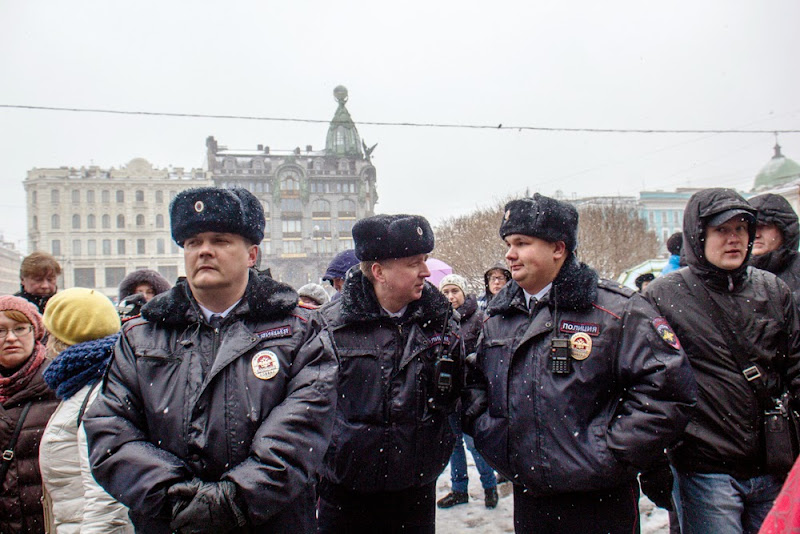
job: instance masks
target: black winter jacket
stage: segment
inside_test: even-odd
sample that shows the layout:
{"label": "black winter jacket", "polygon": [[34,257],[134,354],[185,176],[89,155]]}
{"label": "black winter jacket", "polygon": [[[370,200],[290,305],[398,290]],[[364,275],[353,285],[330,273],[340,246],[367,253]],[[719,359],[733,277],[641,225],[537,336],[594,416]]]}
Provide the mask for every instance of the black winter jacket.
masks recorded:
{"label": "black winter jacket", "polygon": [[[740,196],[731,190],[712,189],[695,194],[687,205],[684,216],[684,253],[689,266],[656,279],[648,288],[647,296],[664,315],[674,329],[688,356],[698,385],[697,407],[680,442],[671,450],[670,459],[679,470],[707,473],[723,473],[748,479],[764,472],[764,448],[762,442],[762,412],[753,390],[732,353],[732,349],[724,329],[720,327],[721,320],[727,320],[732,331],[740,334],[739,343],[752,349],[750,355],[769,376],[770,386],[774,386],[776,365],[780,367],[795,396],[800,392],[800,326],[789,288],[772,274],[758,269],[748,268],[746,259],[740,268],[730,271],[719,269],[705,259],[704,235],[707,218],[727,209],[744,209],[755,212]],[[704,287],[698,287],[686,282],[682,272],[690,269]],[[751,228],[749,252],[756,229]],[[708,300],[708,294],[717,305],[712,306]]]}
{"label": "black winter jacket", "polygon": [[453,317],[448,320],[449,334],[442,338],[449,302],[435,287],[426,282],[420,299],[409,304],[402,318],[392,319],[380,307],[371,284],[359,270],[349,274],[342,292],[342,298],[323,307],[320,311],[334,342],[340,365],[336,422],[322,475],[327,482],[360,492],[397,491],[433,483],[447,464],[454,445],[454,437],[446,416],[454,410],[460,383],[455,386],[453,395],[437,409],[432,409],[428,401],[434,391],[434,368],[443,340],[449,347],[450,354],[461,369],[464,349]]}
{"label": "black winter jacket", "polygon": [[[669,330],[646,300],[628,288],[598,278],[594,271],[571,256],[561,269],[548,293],[529,315],[522,288],[513,279],[495,297],[489,306],[478,350],[478,367],[488,384],[488,409],[474,423],[473,434],[478,450],[496,470],[536,495],[608,489],[628,483],[654,458],[653,451],[663,450],[680,432],[688,420],[688,414],[694,402],[695,386],[684,352],[667,336]],[[570,375],[557,375],[548,370],[552,339],[580,337],[579,333],[588,334],[592,345],[585,360],[572,351]]]}
{"label": "black winter jacket", "polygon": [[[85,416],[92,471],[98,482],[113,496],[131,508],[131,516],[138,531],[168,533],[170,511],[165,509],[165,491],[174,483],[197,477],[207,481],[228,480],[236,484],[237,496],[245,506],[249,523],[237,533],[315,532],[313,479],[329,442],[336,399],[335,385],[337,366],[330,342],[314,314],[297,306],[298,295],[289,287],[251,269],[246,294],[217,331],[207,324],[185,280],[143,307],[143,318],[126,322],[100,394]],[[209,362],[204,378],[202,359]]]}
{"label": "black winter jacket", "polygon": [[484,314],[482,310],[478,309],[478,304],[475,296],[471,295],[466,298],[464,303],[457,309],[458,313],[458,322],[461,335],[463,339],[465,350],[465,354],[472,354],[476,349],[478,339],[481,331],[484,318]]}
{"label": "black winter jacket", "polygon": [[800,228],[797,215],[788,202],[784,198],[774,194],[763,194],[749,200],[750,205],[757,210],[759,223],[774,224],[781,232],[783,239],[783,243],[778,249],[762,255],[751,257],[750,264],[757,268],[769,271],[777,276],[789,286],[796,300],[800,305],[800,253],[798,249],[800,242]]}

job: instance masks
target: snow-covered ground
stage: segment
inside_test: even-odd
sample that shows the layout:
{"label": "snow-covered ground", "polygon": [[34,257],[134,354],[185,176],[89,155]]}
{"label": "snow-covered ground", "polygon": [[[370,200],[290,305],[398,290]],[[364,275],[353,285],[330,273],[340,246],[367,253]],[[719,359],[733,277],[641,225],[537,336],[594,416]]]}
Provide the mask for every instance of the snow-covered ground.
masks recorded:
{"label": "snow-covered ground", "polygon": [[[513,533],[513,498],[511,484],[506,483],[497,487],[500,498],[497,508],[491,510],[485,508],[483,490],[480,485],[478,473],[474,466],[471,455],[467,453],[470,483],[469,488],[470,502],[447,509],[436,509],[436,534],[459,534],[463,533],[488,534]],[[642,534],[665,534],[669,533],[667,512],[654,506],[644,495],[640,500],[641,528]],[[437,481],[437,501],[450,491],[449,465]]]}

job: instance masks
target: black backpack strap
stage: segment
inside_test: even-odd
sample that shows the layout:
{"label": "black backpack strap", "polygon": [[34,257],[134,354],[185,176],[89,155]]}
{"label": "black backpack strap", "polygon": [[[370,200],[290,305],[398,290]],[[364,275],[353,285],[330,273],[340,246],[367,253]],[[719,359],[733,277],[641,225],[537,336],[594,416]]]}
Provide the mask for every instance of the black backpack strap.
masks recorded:
{"label": "black backpack strap", "polygon": [[94,382],[92,384],[88,392],[83,401],[78,414],[77,419],[76,426],[80,426],[86,409],[88,405],[90,397],[91,397],[93,392],[97,386],[101,382],[100,378]]}
{"label": "black backpack strap", "polygon": [[14,450],[26,418],[32,405],[32,401],[30,401],[24,405],[7,448],[2,452],[2,463],[0,463],[0,486],[2,486],[11,463],[14,458]]}

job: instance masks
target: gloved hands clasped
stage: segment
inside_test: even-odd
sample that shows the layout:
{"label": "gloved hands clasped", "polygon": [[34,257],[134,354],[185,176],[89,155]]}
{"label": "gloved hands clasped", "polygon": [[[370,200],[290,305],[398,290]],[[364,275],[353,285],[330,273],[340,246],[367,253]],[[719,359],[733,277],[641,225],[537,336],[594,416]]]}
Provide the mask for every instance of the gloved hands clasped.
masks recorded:
{"label": "gloved hands clasped", "polygon": [[215,533],[224,533],[246,524],[245,514],[235,501],[236,493],[236,485],[232,482],[224,480],[219,482],[205,482],[196,478],[189,481],[181,482],[170,487],[167,492],[171,507],[172,517],[170,524],[171,530],[184,534]]}

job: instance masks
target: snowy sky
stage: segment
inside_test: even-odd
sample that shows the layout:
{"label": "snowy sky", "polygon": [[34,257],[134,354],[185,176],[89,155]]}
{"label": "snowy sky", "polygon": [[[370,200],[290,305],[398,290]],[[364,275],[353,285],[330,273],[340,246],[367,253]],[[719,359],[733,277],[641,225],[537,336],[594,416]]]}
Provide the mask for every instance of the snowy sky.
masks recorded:
{"label": "snowy sky", "polygon": [[[661,3],[636,1],[486,2],[459,0],[388,2],[363,1],[155,2],[0,0],[0,104],[95,108],[331,120],[336,107],[331,90],[341,83],[350,90],[349,110],[355,121],[504,125],[489,130],[360,125],[359,132],[369,145],[379,143],[372,157],[378,171],[379,212],[419,212],[435,222],[527,189],[551,195],[637,194],[641,189],[672,189],[682,186],[726,186],[749,189],[757,172],[771,158],[774,135],[588,133],[519,131],[508,126],[637,129],[800,129],[799,1],[696,0]],[[323,148],[328,125],[236,120],[142,117],[0,108],[0,186],[0,233],[22,245],[26,233],[23,180],[32,167],[84,166],[120,167],[137,156],[158,166],[201,167],[209,134],[230,148],[253,148],[260,143],[276,149]],[[779,139],[786,155],[800,162],[800,134],[782,134]]]}

